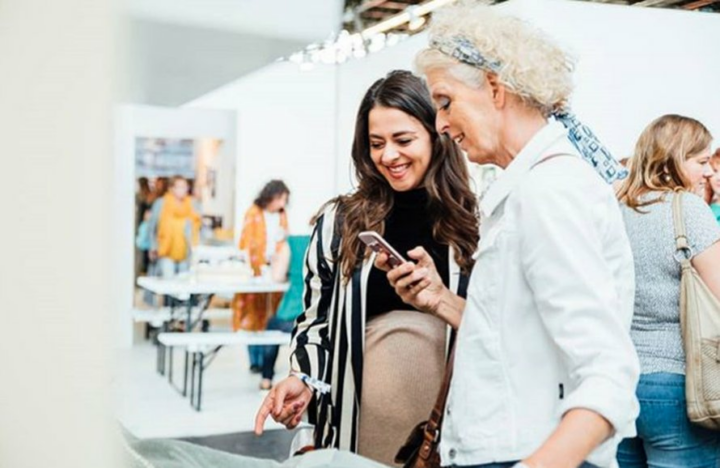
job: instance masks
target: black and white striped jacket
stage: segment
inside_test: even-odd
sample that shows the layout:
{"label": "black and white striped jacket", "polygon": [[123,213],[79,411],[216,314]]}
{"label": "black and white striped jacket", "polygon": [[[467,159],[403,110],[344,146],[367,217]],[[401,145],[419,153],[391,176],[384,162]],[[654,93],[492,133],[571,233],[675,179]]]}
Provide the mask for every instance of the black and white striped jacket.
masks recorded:
{"label": "black and white striped jacket", "polygon": [[[366,260],[347,282],[343,281],[337,256],[340,244],[340,235],[336,231],[336,205],[329,205],[317,219],[305,259],[304,313],[297,318],[292,340],[290,364],[292,371],[304,373],[331,385],[331,391],[323,395],[317,393],[308,411],[309,421],[315,425],[315,447],[332,447],[357,452],[357,447],[365,336],[366,296],[367,281],[374,261],[374,254]],[[464,296],[468,277],[462,276],[451,249],[449,257],[449,289]]]}

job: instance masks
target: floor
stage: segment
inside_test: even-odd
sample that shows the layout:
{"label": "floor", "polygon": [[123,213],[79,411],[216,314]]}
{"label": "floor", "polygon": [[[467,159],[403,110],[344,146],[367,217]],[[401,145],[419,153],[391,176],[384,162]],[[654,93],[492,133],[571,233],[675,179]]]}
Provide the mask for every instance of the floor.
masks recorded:
{"label": "floor", "polygon": [[[116,372],[113,383],[116,415],[125,428],[139,438],[182,438],[193,442],[231,452],[262,457],[281,459],[287,456],[292,434],[270,419],[266,423],[267,434],[258,438],[252,433],[256,411],[267,393],[258,389],[260,375],[250,373],[246,348],[223,348],[205,374],[202,411],[198,412],[191,408],[187,398],[183,398],[179,391],[169,385],[167,378],[159,375],[155,369],[156,357],[155,348],[150,342],[142,341],[130,349],[119,351],[116,357]],[[177,386],[182,384],[183,354],[176,351],[174,362],[174,379]],[[281,349],[276,368],[277,375],[287,375],[287,349]]]}

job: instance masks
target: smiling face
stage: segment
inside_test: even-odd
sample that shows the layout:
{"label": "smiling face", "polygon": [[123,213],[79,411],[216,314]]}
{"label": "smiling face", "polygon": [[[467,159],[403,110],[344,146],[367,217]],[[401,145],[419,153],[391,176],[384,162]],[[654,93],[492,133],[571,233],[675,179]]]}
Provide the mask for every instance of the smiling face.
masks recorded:
{"label": "smiling face", "polygon": [[467,155],[470,161],[480,164],[492,163],[503,166],[500,160],[501,148],[499,139],[501,134],[501,118],[493,98],[492,84],[487,79],[481,88],[472,87],[452,75],[447,69],[435,68],[427,71],[426,76],[433,100],[437,109],[436,128],[439,133],[446,134],[456,142]]}
{"label": "smiling face", "polygon": [[432,143],[430,135],[421,122],[403,111],[393,108],[376,106],[369,113],[368,120],[370,151],[370,156],[375,166],[380,173],[388,182],[393,190],[400,192],[411,190],[421,185],[430,164],[432,153]]}

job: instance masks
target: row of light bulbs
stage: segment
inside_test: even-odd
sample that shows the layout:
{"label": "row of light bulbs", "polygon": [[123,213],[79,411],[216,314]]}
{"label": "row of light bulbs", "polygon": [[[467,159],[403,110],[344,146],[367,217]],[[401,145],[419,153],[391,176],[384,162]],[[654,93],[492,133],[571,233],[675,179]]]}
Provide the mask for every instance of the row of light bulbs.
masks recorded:
{"label": "row of light bulbs", "polygon": [[311,44],[303,50],[292,54],[288,60],[299,65],[302,70],[310,70],[317,64],[338,64],[343,63],[352,58],[361,58],[370,53],[378,52],[386,47],[391,47],[408,38],[410,34],[385,32],[407,23],[410,31],[417,31],[425,25],[427,15],[435,9],[455,1],[456,0],[432,0],[423,4],[410,6],[402,13],[371,27],[359,33],[352,34],[346,30],[341,31],[337,36],[333,35],[327,40],[320,44]]}
{"label": "row of light bulbs", "polygon": [[352,58],[362,58],[371,53],[377,52],[387,47],[391,47],[408,38],[410,34],[400,33],[378,33],[367,39],[363,38],[361,34],[351,34],[344,29],[337,37],[332,37],[321,44],[311,44],[303,50],[295,53],[289,57],[289,61],[297,64],[303,69],[311,69],[317,64],[338,64],[343,63]]}

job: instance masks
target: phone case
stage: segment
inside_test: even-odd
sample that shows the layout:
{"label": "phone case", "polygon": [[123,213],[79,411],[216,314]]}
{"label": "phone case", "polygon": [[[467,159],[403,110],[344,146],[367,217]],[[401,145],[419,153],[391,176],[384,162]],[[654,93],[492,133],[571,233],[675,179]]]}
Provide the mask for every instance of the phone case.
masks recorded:
{"label": "phone case", "polygon": [[388,264],[393,268],[400,265],[405,262],[404,258],[384,239],[377,233],[373,231],[366,231],[359,234],[360,239],[372,250],[377,253],[383,252],[388,255]]}

